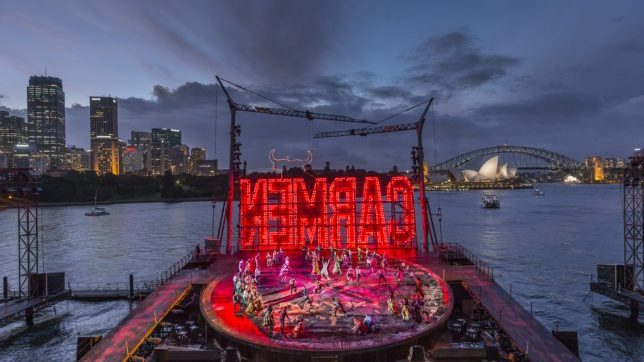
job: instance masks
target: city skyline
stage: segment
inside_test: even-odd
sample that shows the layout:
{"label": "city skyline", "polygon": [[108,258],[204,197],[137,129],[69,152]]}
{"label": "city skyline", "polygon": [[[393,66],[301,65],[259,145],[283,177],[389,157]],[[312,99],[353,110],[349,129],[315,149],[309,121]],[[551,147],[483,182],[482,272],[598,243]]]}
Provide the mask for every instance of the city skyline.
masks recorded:
{"label": "city skyline", "polygon": [[[437,98],[430,117],[436,122],[427,138],[429,162],[441,161],[466,150],[503,143],[537,146],[563,153],[582,160],[589,155],[627,157],[633,148],[641,146],[641,136],[629,131],[639,124],[644,108],[644,75],[637,69],[643,57],[641,42],[634,36],[643,30],[639,20],[644,12],[644,4],[625,1],[609,5],[598,3],[589,9],[584,2],[531,5],[470,4],[457,17],[441,4],[434,4],[424,12],[398,8],[386,3],[369,8],[367,3],[254,4],[245,11],[243,5],[196,3],[189,8],[173,1],[153,10],[150,3],[101,5],[70,2],[53,11],[70,22],[52,21],[39,12],[30,19],[30,5],[20,5],[2,14],[5,51],[0,57],[0,76],[7,80],[0,90],[0,107],[6,107],[12,115],[25,116],[24,83],[30,74],[47,73],[63,78],[67,95],[67,143],[88,148],[88,96],[110,94],[119,100],[121,128],[126,132],[160,127],[181,128],[187,143],[207,148],[209,155],[226,165],[228,109],[213,80],[216,73],[295,107],[379,120],[433,94]],[[358,149],[338,155],[336,140],[311,141],[311,132],[340,129],[337,124],[316,122],[310,127],[298,120],[243,117],[241,140],[251,169],[267,169],[266,154],[273,148],[297,158],[313,145],[315,167],[321,167],[326,159],[335,160],[336,166],[351,164],[365,168],[384,169],[392,165],[380,161],[380,145],[386,140],[396,155],[393,162],[406,169],[408,136],[377,136],[360,141]],[[60,35],[70,54],[44,57],[41,50],[26,48],[16,39],[28,38],[34,47],[50,37],[44,30]],[[110,51],[122,56],[109,65],[103,60],[104,52],[89,45],[99,39],[109,43],[131,34],[120,47],[110,47]],[[233,22],[252,24],[246,29],[226,38],[226,24]],[[294,11],[302,15],[298,21],[281,24]],[[497,21],[476,15],[495,14]],[[241,101],[257,101],[236,93]],[[362,21],[351,21],[357,13]]]}

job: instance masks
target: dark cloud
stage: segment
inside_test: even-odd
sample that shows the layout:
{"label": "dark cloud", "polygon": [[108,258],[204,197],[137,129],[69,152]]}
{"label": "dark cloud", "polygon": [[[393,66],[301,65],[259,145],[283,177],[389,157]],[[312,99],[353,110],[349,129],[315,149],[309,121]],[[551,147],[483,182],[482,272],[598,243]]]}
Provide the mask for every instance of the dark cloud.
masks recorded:
{"label": "dark cloud", "polygon": [[227,44],[228,51],[240,60],[243,71],[253,75],[255,79],[276,80],[283,82],[290,82],[316,73],[332,45],[332,41],[338,25],[342,5],[325,1],[315,2],[287,1],[263,1],[238,1],[218,3],[215,15],[217,32]]}
{"label": "dark cloud", "polygon": [[503,102],[485,105],[475,108],[474,113],[485,116],[500,117],[510,117],[519,122],[526,119],[536,119],[546,123],[556,120],[566,119],[569,122],[579,117],[595,114],[601,111],[603,106],[603,102],[595,96],[588,94],[565,92],[538,95],[531,98],[510,102]]}
{"label": "dark cloud", "polygon": [[408,81],[418,84],[424,84],[431,87],[454,91],[477,87],[498,79],[506,75],[509,69],[519,63],[519,59],[511,56],[496,54],[489,54],[476,47],[472,38],[464,32],[452,32],[443,35],[430,38],[420,44],[410,57],[412,65],[409,69]]}

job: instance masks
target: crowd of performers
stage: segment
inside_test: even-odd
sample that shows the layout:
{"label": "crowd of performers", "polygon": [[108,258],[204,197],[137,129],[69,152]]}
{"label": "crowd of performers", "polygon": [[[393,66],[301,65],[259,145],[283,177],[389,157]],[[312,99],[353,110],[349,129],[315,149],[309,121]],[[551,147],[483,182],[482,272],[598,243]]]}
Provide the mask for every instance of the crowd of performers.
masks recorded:
{"label": "crowd of performers", "polygon": [[[331,285],[331,281],[345,279],[348,286],[358,286],[365,282],[366,275],[377,280],[377,285],[384,284],[388,293],[387,312],[406,321],[412,320],[418,323],[431,321],[432,316],[436,310],[436,303],[428,303],[423,290],[423,281],[405,262],[395,267],[389,266],[387,256],[359,247],[355,250],[330,248],[323,251],[328,257],[324,258],[322,248],[309,249],[305,247],[302,251],[302,259],[311,269],[310,273],[314,279],[312,296],[304,286],[298,298],[275,311],[271,304],[265,306],[257,287],[261,282],[261,268],[279,268],[278,279],[290,295],[298,294],[298,287],[292,269],[290,257],[281,249],[266,253],[265,258],[258,254],[251,258],[239,261],[238,271],[233,277],[234,290],[233,303],[235,310],[249,317],[262,317],[262,326],[268,329],[269,335],[273,336],[276,316],[280,322],[279,332],[289,338],[297,339],[304,335],[304,318],[293,319],[289,314],[289,307],[295,303],[302,310],[313,307],[315,298]],[[353,318],[353,334],[364,335],[375,332],[376,328],[372,315],[368,314]],[[340,299],[333,297],[329,299],[331,306],[331,317],[349,316]],[[398,286],[403,283],[414,285],[414,293],[397,296]],[[387,271],[394,275],[394,280],[387,280]],[[285,328],[288,320],[292,328]]]}

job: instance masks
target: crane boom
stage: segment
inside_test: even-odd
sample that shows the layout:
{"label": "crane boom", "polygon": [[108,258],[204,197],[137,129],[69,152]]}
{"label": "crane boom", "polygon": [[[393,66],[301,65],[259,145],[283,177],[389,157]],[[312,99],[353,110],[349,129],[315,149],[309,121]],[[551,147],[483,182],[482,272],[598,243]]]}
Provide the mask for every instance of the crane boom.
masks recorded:
{"label": "crane boom", "polygon": [[[282,104],[262,95],[249,90],[241,86],[224,79],[218,76],[215,76],[226,97],[230,108],[233,110],[238,111],[284,116],[305,118],[309,120],[317,119],[322,120],[326,120],[340,122],[344,122],[368,124],[375,124],[375,122],[362,119],[356,119],[348,116],[338,115],[296,110]],[[255,106],[244,104],[234,102],[228,90],[224,87],[223,82],[227,83],[246,91],[250,92],[274,103],[281,105],[283,108],[268,107],[260,106]]]}
{"label": "crane boom", "polygon": [[344,122],[368,124],[375,124],[375,122],[362,119],[357,119],[347,116],[304,111],[290,109],[248,105],[232,102],[232,106],[238,111],[251,112],[284,116],[305,118],[309,120],[317,119],[322,120],[326,120],[340,122]]}
{"label": "crane boom", "polygon": [[327,138],[332,137],[353,136],[357,135],[361,136],[365,136],[369,134],[383,133],[404,131],[409,130],[417,130],[420,126],[420,122],[413,122],[415,123],[410,123],[389,125],[383,126],[354,129],[339,131],[320,132],[314,135],[313,138]]}

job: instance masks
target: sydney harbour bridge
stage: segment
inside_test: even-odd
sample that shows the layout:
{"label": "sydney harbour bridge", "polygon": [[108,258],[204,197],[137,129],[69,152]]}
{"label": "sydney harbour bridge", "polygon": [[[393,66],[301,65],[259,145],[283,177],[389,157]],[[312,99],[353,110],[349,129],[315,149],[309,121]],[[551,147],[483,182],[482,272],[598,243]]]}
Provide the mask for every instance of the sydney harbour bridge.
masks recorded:
{"label": "sydney harbour bridge", "polygon": [[430,167],[430,173],[443,173],[449,170],[466,168],[477,169],[480,164],[490,157],[499,156],[499,164],[506,163],[513,167],[518,168],[519,172],[544,171],[561,171],[572,172],[580,169],[582,165],[580,162],[568,156],[555,152],[540,148],[526,146],[508,145],[498,145],[479,149],[463,153]]}

